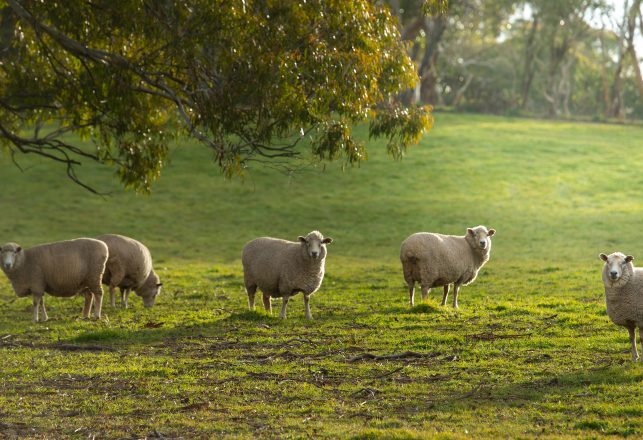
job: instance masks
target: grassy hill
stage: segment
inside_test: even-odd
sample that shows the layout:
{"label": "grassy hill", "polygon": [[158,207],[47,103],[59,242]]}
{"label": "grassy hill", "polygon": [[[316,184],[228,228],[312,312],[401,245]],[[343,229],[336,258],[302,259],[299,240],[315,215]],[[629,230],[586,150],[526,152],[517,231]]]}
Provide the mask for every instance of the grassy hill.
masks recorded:
{"label": "grassy hill", "polygon": [[[369,142],[369,159],[358,168],[343,170],[341,163],[307,167],[289,175],[257,166],[244,180],[224,181],[204,148],[191,144],[175,146],[171,161],[150,197],[122,192],[110,171],[89,165],[81,174],[98,189],[113,191],[110,197],[98,198],[71,184],[56,165],[31,158],[20,159],[23,173],[0,155],[0,242],[15,241],[25,246],[62,239],[114,232],[134,236],[150,246],[165,286],[154,310],[143,310],[140,299],[132,297],[128,311],[104,305],[105,321],[76,321],[83,300],[48,298],[49,323],[30,324],[30,301],[16,298],[3,275],[0,285],[0,435],[40,438],[85,437],[315,437],[400,438],[637,436],[643,435],[643,368],[629,363],[627,331],[610,324],[605,314],[598,253],[620,250],[643,259],[643,241],[638,234],[643,216],[642,127],[557,122],[455,114],[437,114],[434,130],[399,163],[387,158],[383,142]],[[300,296],[289,302],[289,320],[282,322],[261,312],[247,313],[239,256],[243,243],[259,235],[296,239],[314,228],[331,237],[325,282],[311,301],[315,321],[305,322]],[[459,311],[438,306],[440,293],[433,291],[429,301],[410,310],[398,259],[399,243],[412,232],[423,230],[459,234],[479,223],[496,229],[491,258],[474,284],[461,290]],[[369,360],[358,356],[400,354],[409,350],[418,356]]]}

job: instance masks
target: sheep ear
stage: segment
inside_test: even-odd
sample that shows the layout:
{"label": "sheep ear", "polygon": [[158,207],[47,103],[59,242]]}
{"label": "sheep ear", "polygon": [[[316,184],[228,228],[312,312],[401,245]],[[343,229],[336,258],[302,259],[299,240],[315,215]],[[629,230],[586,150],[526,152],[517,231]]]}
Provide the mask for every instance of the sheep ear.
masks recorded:
{"label": "sheep ear", "polygon": [[328,244],[332,242],[333,240],[332,238],[328,237],[327,237],[322,240],[323,245],[324,244]]}
{"label": "sheep ear", "polygon": [[158,283],[157,282],[156,287],[160,287],[163,286],[163,283]]}
{"label": "sheep ear", "polygon": [[307,242],[305,237],[301,236],[299,236],[298,239],[300,242],[305,243]]}
{"label": "sheep ear", "polygon": [[22,251],[22,247],[18,246],[16,250],[16,254],[17,253]]}
{"label": "sheep ear", "polygon": [[490,237],[494,235],[496,231],[494,230],[496,229],[489,229],[488,232],[488,236]]}
{"label": "sheep ear", "polygon": [[467,232],[472,235],[475,235],[475,233],[473,229],[471,228],[467,228]]}
{"label": "sheep ear", "polygon": [[607,255],[603,254],[605,253],[600,253],[599,256],[600,259],[604,261],[607,261],[608,259]]}
{"label": "sheep ear", "polygon": [[630,255],[628,255],[627,257],[626,255],[625,262],[628,263],[634,260],[634,257]]}

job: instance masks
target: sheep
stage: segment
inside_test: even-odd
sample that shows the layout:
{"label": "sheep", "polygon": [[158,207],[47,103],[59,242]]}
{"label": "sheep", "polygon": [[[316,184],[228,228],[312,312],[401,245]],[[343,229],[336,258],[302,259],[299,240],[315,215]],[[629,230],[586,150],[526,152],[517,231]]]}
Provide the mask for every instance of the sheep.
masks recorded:
{"label": "sheep", "polygon": [[258,287],[263,292],[263,302],[265,310],[272,313],[271,302],[271,297],[282,297],[282,305],[279,318],[286,319],[286,309],[289,298],[302,291],[304,300],[306,319],[312,319],[309,303],[310,296],[319,289],[324,276],[326,252],[326,245],[332,242],[332,238],[325,237],[319,231],[312,231],[306,236],[298,236],[298,242],[294,242],[268,237],[257,238],[249,242],[244,246],[242,254],[242,261],[244,273],[244,282],[248,297],[248,303],[250,310],[254,310],[255,294]]}
{"label": "sheep", "polygon": [[146,308],[152,307],[161,289],[162,283],[153,268],[152,259],[149,249],[139,241],[125,236],[113,234],[105,234],[96,238],[108,245],[109,254],[102,282],[109,287],[111,305],[115,308],[115,288],[119,287],[121,294],[121,304],[127,309],[129,295],[132,290],[143,299],[143,303]]}
{"label": "sheep", "polygon": [[24,297],[31,295],[33,299],[32,317],[34,322],[48,320],[44,299],[44,293],[59,297],[70,297],[80,293],[85,295],[83,317],[88,318],[94,300],[94,317],[100,320],[103,290],[100,284],[108,256],[108,249],[105,243],[89,238],[81,238],[73,240],[63,241],[35,246],[25,250],[16,243],[6,243],[0,247],[0,256],[1,268],[10,281],[17,296]]}
{"label": "sheep", "polygon": [[465,236],[456,236],[425,232],[414,233],[402,243],[400,253],[404,277],[409,289],[410,307],[414,305],[415,282],[420,282],[422,290],[422,300],[426,299],[432,287],[444,286],[444,292],[441,305],[445,306],[449,291],[449,284],[454,283],[453,307],[458,309],[458,295],[460,287],[471,283],[476,279],[479,269],[490,259],[491,239],[496,230],[481,225],[473,228],[468,228]]}
{"label": "sheep", "polygon": [[632,262],[634,258],[630,255],[627,256],[620,252],[615,252],[608,256],[602,253],[598,257],[605,262],[602,271],[602,279],[605,290],[607,314],[612,322],[617,325],[626,327],[628,329],[633,362],[639,361],[639,357],[636,345],[636,326],[639,330],[640,341],[643,347],[643,268],[633,266]]}

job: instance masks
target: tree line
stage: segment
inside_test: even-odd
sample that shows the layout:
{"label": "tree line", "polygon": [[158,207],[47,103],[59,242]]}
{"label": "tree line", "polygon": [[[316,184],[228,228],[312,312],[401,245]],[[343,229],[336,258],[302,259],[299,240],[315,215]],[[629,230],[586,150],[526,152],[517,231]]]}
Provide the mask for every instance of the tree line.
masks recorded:
{"label": "tree line", "polygon": [[640,0],[623,0],[618,4],[599,0],[537,0],[527,1],[505,0],[448,0],[445,13],[425,14],[425,2],[414,0],[388,0],[389,5],[397,17],[402,38],[407,41],[409,54],[417,66],[420,80],[415,88],[406,92],[403,97],[405,103],[422,102],[471,111],[501,113],[521,113],[552,117],[580,116],[598,119],[643,119],[643,80],[636,43],[643,33],[643,20]]}

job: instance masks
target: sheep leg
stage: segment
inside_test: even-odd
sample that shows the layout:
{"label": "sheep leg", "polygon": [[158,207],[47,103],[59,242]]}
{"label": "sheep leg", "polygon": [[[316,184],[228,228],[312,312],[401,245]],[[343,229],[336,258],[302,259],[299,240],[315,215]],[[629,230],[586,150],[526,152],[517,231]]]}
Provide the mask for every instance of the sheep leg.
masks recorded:
{"label": "sheep leg", "polygon": [[305,317],[310,320],[314,319],[313,318],[310,309],[309,301],[310,299],[310,295],[305,295],[304,293],[303,297],[304,299],[305,313]]}
{"label": "sheep leg", "polygon": [[115,290],[116,286],[110,283],[109,288],[110,302],[112,307],[116,308],[116,297]]}
{"label": "sheep leg", "polygon": [[93,314],[95,319],[100,319],[101,317],[102,305],[102,297],[103,299],[102,289],[97,292],[92,292],[92,294],[94,302],[94,314]]}
{"label": "sheep leg", "polygon": [[632,355],[632,361],[636,362],[637,361],[639,360],[639,357],[636,344],[635,329],[637,328],[633,325],[628,327],[629,337],[631,345]]}
{"label": "sheep leg", "polygon": [[256,295],[257,286],[256,285],[254,286],[246,286],[246,289],[248,297],[248,302],[249,310],[254,310],[255,304],[255,293]]}
{"label": "sheep leg", "polygon": [[[108,260],[107,266],[109,270],[110,274],[109,290],[110,296],[110,302],[112,307],[116,307],[116,296],[115,289],[122,283],[125,276],[125,270],[121,266],[119,262],[114,260]],[[121,299],[122,297],[122,287],[121,290]]]}
{"label": "sheep leg", "polygon": [[413,282],[411,283],[409,283],[409,296],[410,306],[413,307],[414,305],[414,299],[415,287],[415,283]]}
{"label": "sheep leg", "polygon": [[286,312],[287,304],[289,300],[289,296],[285,295],[284,295],[282,299],[282,305],[279,317],[282,319],[286,319]]}
{"label": "sheep leg", "polygon": [[34,322],[38,322],[39,320],[39,310],[41,301],[44,294],[39,294],[36,293],[32,294],[32,321]]}
{"label": "sheep leg", "polygon": [[42,313],[41,321],[46,321],[48,320],[48,316],[46,312],[44,297],[44,294],[40,299],[41,315]]}
{"label": "sheep leg", "polygon": [[447,305],[446,304],[447,299],[449,291],[450,286],[451,285],[447,284],[443,286],[444,291],[443,296],[441,304],[443,306]]}
{"label": "sheep leg", "polygon": [[430,292],[431,288],[426,284],[422,284],[421,291],[422,301],[426,301]]}
{"label": "sheep leg", "polygon": [[461,286],[457,283],[454,283],[453,302],[453,307],[457,309],[459,308],[458,303],[458,294]]}
{"label": "sheep leg", "polygon": [[264,309],[271,314],[272,314],[271,299],[270,295],[269,295],[265,293],[263,295],[263,299]]}
{"label": "sheep leg", "polygon": [[128,301],[129,295],[131,291],[131,288],[124,288],[126,289],[121,289],[121,302],[124,308],[127,309],[128,307]]}
{"label": "sheep leg", "polygon": [[639,336],[641,345],[643,348],[643,327],[639,327]]}
{"label": "sheep leg", "polygon": [[85,300],[83,309],[82,313],[84,319],[88,319],[92,305],[93,301],[93,296],[91,292],[87,291],[85,294]]}

